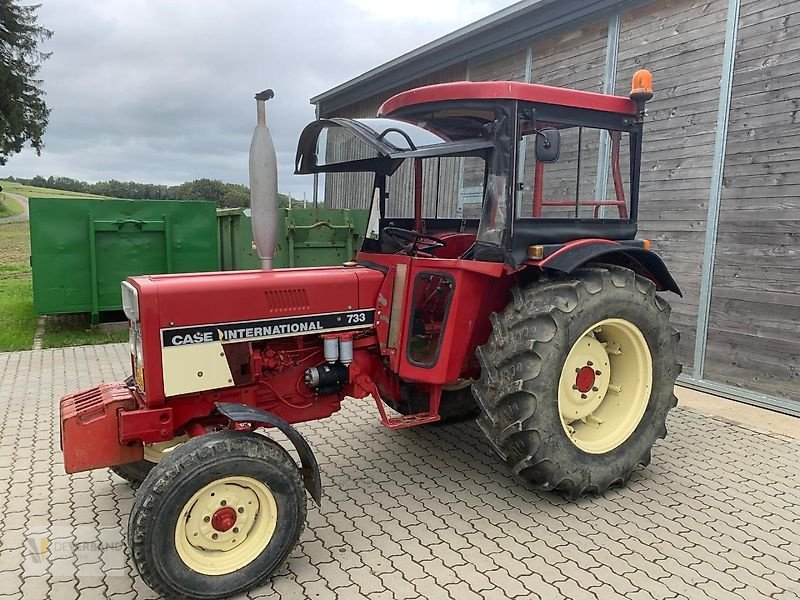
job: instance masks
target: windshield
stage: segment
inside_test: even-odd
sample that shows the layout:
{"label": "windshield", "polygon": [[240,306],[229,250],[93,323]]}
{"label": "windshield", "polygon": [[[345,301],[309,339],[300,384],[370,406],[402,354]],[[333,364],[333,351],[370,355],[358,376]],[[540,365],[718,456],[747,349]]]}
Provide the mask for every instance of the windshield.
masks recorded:
{"label": "windshield", "polygon": [[391,145],[398,150],[411,150],[446,143],[450,140],[433,132],[413,124],[393,119],[383,118],[366,118],[354,120],[372,130],[377,138]]}
{"label": "windshield", "polygon": [[315,165],[324,166],[355,161],[372,159],[380,157],[379,150],[361,138],[354,136],[351,132],[334,123],[320,131],[317,141],[315,156]]}
{"label": "windshield", "polygon": [[491,140],[484,138],[467,138],[451,139],[446,133],[426,128],[427,122],[416,124],[389,118],[367,118],[359,119],[331,118],[317,120],[306,126],[301,135],[295,160],[296,174],[319,173],[370,172],[390,176],[405,159],[421,157],[482,155],[491,145]]}

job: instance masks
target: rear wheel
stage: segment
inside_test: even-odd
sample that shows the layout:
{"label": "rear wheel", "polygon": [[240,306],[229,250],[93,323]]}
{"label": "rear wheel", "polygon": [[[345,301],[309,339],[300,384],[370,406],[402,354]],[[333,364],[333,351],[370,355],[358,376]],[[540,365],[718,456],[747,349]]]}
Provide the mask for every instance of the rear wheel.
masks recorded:
{"label": "rear wheel", "polygon": [[237,431],[210,433],[188,441],[155,466],[140,487],[129,521],[129,542],[134,562],[144,581],[155,591],[169,598],[221,598],[244,592],[265,582],[284,561],[296,544],[304,528],[306,513],[305,493],[298,469],[290,455],[277,443],[259,434]]}
{"label": "rear wheel", "polygon": [[472,388],[483,412],[477,421],[499,455],[507,461],[514,473],[538,487],[576,497],[586,492],[601,493],[613,485],[625,484],[636,466],[649,464],[653,443],[666,435],[665,419],[669,410],[677,403],[672,389],[680,369],[674,358],[679,334],[669,324],[670,306],[659,296],[651,282],[622,267],[611,266],[581,269],[573,278],[539,283],[515,290],[513,301],[502,314],[493,316],[494,330],[488,342],[478,350],[483,375]]}

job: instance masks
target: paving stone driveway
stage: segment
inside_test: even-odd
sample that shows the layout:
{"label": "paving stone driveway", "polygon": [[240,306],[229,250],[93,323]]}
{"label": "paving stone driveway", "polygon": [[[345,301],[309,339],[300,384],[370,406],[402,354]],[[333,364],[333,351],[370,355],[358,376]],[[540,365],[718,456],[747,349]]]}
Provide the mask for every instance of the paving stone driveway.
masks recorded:
{"label": "paving stone driveway", "polygon": [[[249,594],[249,598],[314,599],[488,598],[653,599],[668,598],[797,599],[800,594],[800,441],[757,432],[679,408],[671,412],[669,438],[655,446],[653,465],[636,473],[626,489],[571,503],[549,494],[537,494],[518,485],[491,453],[474,424],[392,432],[379,426],[374,404],[351,401],[330,420],[299,426],[318,454],[326,492],[321,510],[309,504],[309,523],[300,543],[272,583]],[[0,598],[152,598],[124,552],[123,535],[133,500],[132,489],[105,470],[70,477],[63,473],[59,448],[56,400],[63,393],[127,375],[128,359],[124,344],[0,354]]]}

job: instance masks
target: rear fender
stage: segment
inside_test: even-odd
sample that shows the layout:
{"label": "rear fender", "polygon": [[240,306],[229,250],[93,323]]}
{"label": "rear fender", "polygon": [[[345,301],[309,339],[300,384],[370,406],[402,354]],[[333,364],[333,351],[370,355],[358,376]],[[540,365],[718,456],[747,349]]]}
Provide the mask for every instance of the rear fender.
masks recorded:
{"label": "rear fender", "polygon": [[682,292],[663,261],[656,253],[648,249],[625,246],[617,243],[599,242],[564,247],[539,262],[538,266],[544,270],[550,270],[568,274],[581,267],[593,262],[603,262],[617,265],[631,269],[638,274],[651,280],[660,291],[671,291],[682,297]]}
{"label": "rear fender", "polygon": [[307,490],[317,505],[321,506],[322,489],[320,472],[318,464],[310,446],[300,433],[287,422],[279,417],[268,412],[248,405],[236,403],[216,403],[217,411],[234,423],[249,423],[253,429],[266,426],[275,427],[285,434],[297,450],[302,466],[300,470]]}

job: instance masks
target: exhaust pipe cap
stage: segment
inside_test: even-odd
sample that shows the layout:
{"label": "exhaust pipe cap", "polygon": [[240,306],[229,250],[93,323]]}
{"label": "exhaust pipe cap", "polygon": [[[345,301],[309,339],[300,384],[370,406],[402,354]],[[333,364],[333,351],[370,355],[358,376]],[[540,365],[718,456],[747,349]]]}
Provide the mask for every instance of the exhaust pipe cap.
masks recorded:
{"label": "exhaust pipe cap", "polygon": [[267,89],[262,91],[255,94],[255,99],[258,101],[266,101],[272,99],[275,95],[273,89]]}

